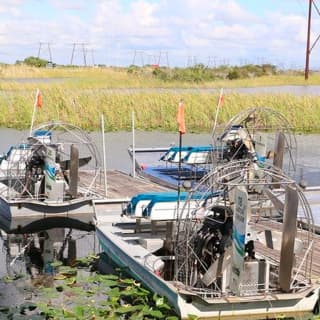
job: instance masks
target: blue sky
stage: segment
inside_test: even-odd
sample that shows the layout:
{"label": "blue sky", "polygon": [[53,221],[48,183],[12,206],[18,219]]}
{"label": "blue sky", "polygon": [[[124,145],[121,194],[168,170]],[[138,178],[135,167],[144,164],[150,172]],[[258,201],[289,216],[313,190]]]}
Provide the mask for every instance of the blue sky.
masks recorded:
{"label": "blue sky", "polygon": [[[59,64],[70,64],[74,46],[73,64],[83,65],[85,54],[86,64],[129,65],[133,62],[138,65],[161,62],[160,65],[183,66],[199,63],[214,65],[225,63],[233,64],[256,63],[273,63],[286,68],[294,67],[304,68],[305,59],[308,0],[149,0],[0,0],[0,62],[12,63],[30,56],[37,56],[41,41],[40,57],[49,60],[49,47],[51,51],[53,61]],[[320,65],[319,43],[311,54],[311,69]],[[320,32],[320,17],[314,13],[312,31],[312,39],[316,38]]]}

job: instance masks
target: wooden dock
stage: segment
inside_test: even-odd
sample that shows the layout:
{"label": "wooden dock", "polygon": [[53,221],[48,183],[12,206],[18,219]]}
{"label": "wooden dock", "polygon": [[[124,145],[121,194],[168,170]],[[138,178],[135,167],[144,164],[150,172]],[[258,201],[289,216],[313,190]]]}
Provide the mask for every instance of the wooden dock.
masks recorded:
{"label": "wooden dock", "polygon": [[[312,234],[313,245],[312,252],[313,250],[312,263],[312,276],[313,281],[320,281],[320,234]],[[274,221],[270,221],[264,220],[266,221],[260,221],[251,224],[253,229],[258,232],[262,232],[266,230],[272,230],[281,231],[282,224]],[[275,250],[271,250],[267,248],[257,241],[254,245],[260,250],[258,251],[263,252],[268,256],[269,256],[274,260],[280,262],[280,251],[278,252]],[[305,251],[304,251],[296,255],[296,266],[303,262]],[[298,229],[297,235],[301,239],[307,239],[307,232],[302,229]]]}
{"label": "wooden dock", "polygon": [[[150,192],[160,192],[169,191],[169,189],[156,184],[147,180],[143,179],[139,177],[133,177],[123,172],[115,170],[107,170],[107,189],[106,198],[111,199],[131,199],[135,195],[139,193]],[[105,197],[104,182],[104,177],[101,173],[96,179],[93,185],[93,190],[99,194]],[[80,176],[80,180],[82,185],[88,185],[92,180],[94,176],[94,172],[85,171],[81,171]]]}

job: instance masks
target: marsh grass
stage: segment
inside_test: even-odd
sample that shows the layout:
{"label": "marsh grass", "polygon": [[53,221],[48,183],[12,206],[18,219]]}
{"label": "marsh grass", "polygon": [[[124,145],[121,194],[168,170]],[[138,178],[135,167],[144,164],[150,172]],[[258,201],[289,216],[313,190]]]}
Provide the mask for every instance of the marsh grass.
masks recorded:
{"label": "marsh grass", "polygon": [[[167,83],[145,76],[136,76],[128,74],[125,70],[113,68],[66,68],[42,69],[20,66],[0,67],[0,75],[5,81],[0,81],[0,126],[21,129],[30,127],[36,88],[40,87],[43,97],[43,107],[37,110],[36,123],[55,120],[67,121],[88,131],[99,129],[101,113],[105,115],[105,127],[106,131],[131,130],[131,112],[135,111],[135,124],[137,129],[146,130],[177,131],[176,114],[178,102],[182,97],[186,106],[185,117],[188,132],[211,132],[215,115],[219,90],[215,93],[197,91],[161,90],[139,91],[131,88],[154,88],[167,87],[182,88],[187,87],[186,83]],[[284,114],[295,129],[301,132],[320,132],[320,97],[314,96],[298,96],[287,94],[251,94],[229,93],[225,96],[225,101],[218,118],[219,124],[223,124],[240,111],[247,108],[263,106],[273,108]],[[300,84],[304,83],[302,77],[282,75],[231,81],[221,81],[200,84],[201,86],[215,88],[236,86],[238,87],[267,85]],[[37,78],[59,78],[60,82],[43,82],[35,83],[31,80]],[[313,75],[309,83],[319,83],[320,75]],[[24,82],[16,82],[19,78],[24,78]],[[188,88],[198,88],[189,84]],[[118,88],[128,89],[132,90],[115,90]]]}

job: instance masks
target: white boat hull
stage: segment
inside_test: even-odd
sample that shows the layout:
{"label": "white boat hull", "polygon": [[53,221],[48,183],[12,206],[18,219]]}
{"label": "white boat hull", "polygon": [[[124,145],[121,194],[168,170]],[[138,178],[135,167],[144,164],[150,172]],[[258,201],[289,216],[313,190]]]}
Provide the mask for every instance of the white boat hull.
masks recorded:
{"label": "white boat hull", "polygon": [[[172,282],[163,280],[158,274],[161,258],[154,256],[149,251],[141,246],[134,233],[132,235],[132,241],[128,241],[128,235],[122,238],[120,229],[115,224],[120,221],[119,215],[108,212],[104,212],[103,217],[97,216],[98,225],[96,233],[103,251],[118,266],[122,268],[135,278],[143,283],[146,287],[160,295],[165,296],[182,319],[188,319],[189,315],[196,315],[200,319],[254,319],[296,317],[311,313],[317,304],[319,299],[319,286],[308,287],[305,291],[296,294],[272,293],[261,296],[240,297],[232,296],[208,299],[204,300],[198,296],[187,291]],[[106,213],[110,215],[106,219]]]}
{"label": "white boat hull", "polygon": [[7,233],[32,233],[41,230],[45,230],[53,228],[57,228],[62,226],[68,228],[74,228],[91,231],[95,228],[95,217],[92,199],[75,199],[61,203],[49,203],[45,201],[31,200],[8,200],[0,196],[0,228],[4,230]]}

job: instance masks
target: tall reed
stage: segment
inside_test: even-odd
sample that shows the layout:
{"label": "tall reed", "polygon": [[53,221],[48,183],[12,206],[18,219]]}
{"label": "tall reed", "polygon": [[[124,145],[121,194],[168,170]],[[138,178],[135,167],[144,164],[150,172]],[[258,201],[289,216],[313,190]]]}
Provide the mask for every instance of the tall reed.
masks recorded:
{"label": "tall reed", "polygon": [[[130,75],[122,69],[108,68],[68,68],[42,69],[23,67],[0,67],[0,75],[5,81],[0,81],[0,126],[22,129],[29,127],[31,119],[36,89],[39,87],[43,96],[43,107],[37,110],[36,123],[55,120],[70,122],[87,130],[97,130],[100,125],[100,117],[103,112],[105,116],[105,123],[107,131],[130,130],[131,122],[131,111],[135,111],[137,129],[148,130],[177,131],[176,114],[178,102],[182,97],[186,105],[185,118],[188,132],[210,132],[215,116],[219,90],[219,86],[239,84],[248,85],[265,85],[270,79],[276,84],[282,84],[285,80],[284,76],[274,76],[267,78],[250,79],[236,82],[231,81],[224,83],[220,82],[210,83],[218,89],[211,91],[202,91],[189,84],[188,90],[181,90],[177,89],[184,87],[185,83],[171,84],[176,88],[169,90],[159,89],[160,84],[164,86],[169,84],[145,77]],[[261,106],[273,108],[283,113],[296,130],[302,132],[320,132],[320,96],[298,96],[287,94],[267,94],[263,93],[251,94],[227,93],[218,118],[219,124],[224,124],[233,116],[243,109]],[[34,81],[40,78],[47,78],[52,80],[44,80]],[[320,79],[317,74],[314,79]],[[203,84],[204,88],[210,84]],[[293,78],[288,78],[294,82]]]}

